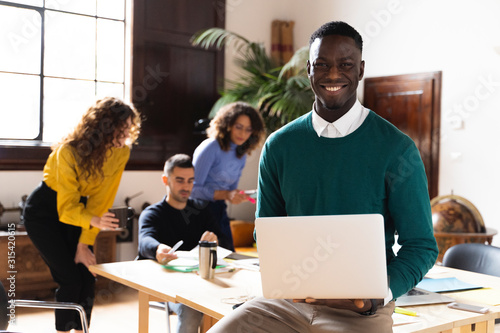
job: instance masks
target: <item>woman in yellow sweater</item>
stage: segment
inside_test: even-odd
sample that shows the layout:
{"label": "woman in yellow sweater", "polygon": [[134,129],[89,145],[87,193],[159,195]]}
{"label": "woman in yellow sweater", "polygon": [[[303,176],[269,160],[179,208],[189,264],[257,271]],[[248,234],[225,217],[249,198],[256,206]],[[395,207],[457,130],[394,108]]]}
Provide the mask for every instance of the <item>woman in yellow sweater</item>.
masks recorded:
{"label": "woman in yellow sweater", "polygon": [[[28,234],[49,267],[54,280],[60,285],[56,292],[56,301],[80,303],[85,309],[89,323],[94,299],[95,277],[88,271],[88,266],[97,263],[91,248],[100,229],[115,229],[118,221],[108,210],[113,204],[122,174],[130,154],[129,145],[137,140],[140,124],[140,116],[134,108],[115,98],[105,98],[98,101],[88,109],[75,129],[60,142],[53,147],[43,170],[43,180],[28,198],[23,215]],[[67,332],[73,329],[82,331],[78,313],[71,310],[56,310],[56,331]]]}

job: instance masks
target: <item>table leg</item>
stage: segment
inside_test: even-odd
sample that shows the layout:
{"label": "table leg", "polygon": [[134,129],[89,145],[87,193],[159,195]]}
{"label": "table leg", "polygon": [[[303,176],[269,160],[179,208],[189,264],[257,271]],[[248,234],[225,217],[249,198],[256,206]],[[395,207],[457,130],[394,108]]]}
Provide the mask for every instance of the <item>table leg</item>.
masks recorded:
{"label": "table leg", "polygon": [[203,317],[202,324],[201,322],[200,332],[203,333],[207,332],[210,328],[218,322],[218,320],[206,314]]}
{"label": "table leg", "polygon": [[138,332],[141,333],[148,333],[149,329],[149,295],[146,293],[140,291],[138,292],[139,306],[139,317],[138,324],[139,322]]}
{"label": "table leg", "polygon": [[493,319],[494,320],[490,320],[486,322],[486,332],[490,333],[494,333],[495,329],[495,320]]}

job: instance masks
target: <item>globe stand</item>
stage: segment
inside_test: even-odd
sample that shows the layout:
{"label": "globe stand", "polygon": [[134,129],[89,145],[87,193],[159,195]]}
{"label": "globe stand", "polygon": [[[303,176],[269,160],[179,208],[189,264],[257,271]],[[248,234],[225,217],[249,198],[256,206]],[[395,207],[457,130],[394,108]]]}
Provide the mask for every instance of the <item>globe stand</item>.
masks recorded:
{"label": "globe stand", "polygon": [[458,233],[440,232],[434,231],[434,235],[436,239],[439,249],[439,253],[436,264],[441,264],[443,256],[447,249],[455,245],[463,243],[479,243],[491,245],[493,238],[493,236],[497,234],[496,230],[492,228],[486,228],[486,233]]}
{"label": "globe stand", "polygon": [[439,250],[439,254],[436,263],[440,264],[446,250],[452,246],[463,243],[479,243],[491,245],[493,237],[497,232],[495,229],[487,228],[479,211],[471,202],[461,196],[455,195],[453,193],[450,195],[437,196],[430,201],[431,206],[434,234]]}

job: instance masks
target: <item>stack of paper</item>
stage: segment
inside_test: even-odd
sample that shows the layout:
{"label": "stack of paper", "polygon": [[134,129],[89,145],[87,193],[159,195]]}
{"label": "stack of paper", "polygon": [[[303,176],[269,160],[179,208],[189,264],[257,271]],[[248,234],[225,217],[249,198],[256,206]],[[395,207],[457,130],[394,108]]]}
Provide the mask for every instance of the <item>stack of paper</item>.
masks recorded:
{"label": "stack of paper", "polygon": [[165,266],[166,268],[178,271],[187,272],[193,271],[198,269],[199,264],[197,259],[189,258],[178,258],[168,262]]}
{"label": "stack of paper", "polygon": [[[198,270],[199,262],[199,247],[197,246],[190,251],[176,251],[175,253],[179,258],[170,261],[164,266],[168,269],[184,272],[189,272],[193,271]],[[221,247],[217,247],[217,268],[223,267],[228,264],[223,259],[232,252]]]}
{"label": "stack of paper", "polygon": [[260,270],[259,263],[259,259],[257,258],[252,258],[250,259],[244,259],[234,260],[232,263],[233,266],[237,268],[242,268],[255,271],[259,271]]}

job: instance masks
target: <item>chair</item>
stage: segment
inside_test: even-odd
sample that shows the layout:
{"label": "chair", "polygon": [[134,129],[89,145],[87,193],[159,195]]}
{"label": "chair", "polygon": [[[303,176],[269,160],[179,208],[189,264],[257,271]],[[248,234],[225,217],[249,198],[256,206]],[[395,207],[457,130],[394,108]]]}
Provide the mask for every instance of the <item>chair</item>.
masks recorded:
{"label": "chair", "polygon": [[478,243],[464,243],[462,244],[458,244],[449,248],[445,253],[443,257],[443,266],[481,273],[500,277],[500,248],[494,246]]}
{"label": "chair", "polygon": [[[500,248],[493,246],[480,243],[461,243],[463,244],[458,244],[451,247],[445,252],[442,262],[443,266],[465,270],[500,277]],[[494,320],[496,324],[500,324],[500,317]]]}
{"label": "chair", "polygon": [[85,311],[81,305],[74,303],[63,302],[45,301],[23,300],[19,300],[15,299],[9,304],[6,291],[2,283],[0,283],[1,288],[0,289],[0,332],[9,332],[5,330],[7,330],[9,323],[9,317],[8,315],[12,306],[17,307],[45,308],[56,309],[71,309],[75,310],[79,312],[82,325],[82,329],[84,333],[88,333],[88,326],[87,319]]}
{"label": "chair", "polygon": [[165,311],[166,315],[166,320],[167,328],[166,332],[169,333],[171,332],[170,325],[170,315],[174,313],[169,309],[168,302],[160,302],[150,301],[149,303],[149,307],[151,308],[160,310]]}

